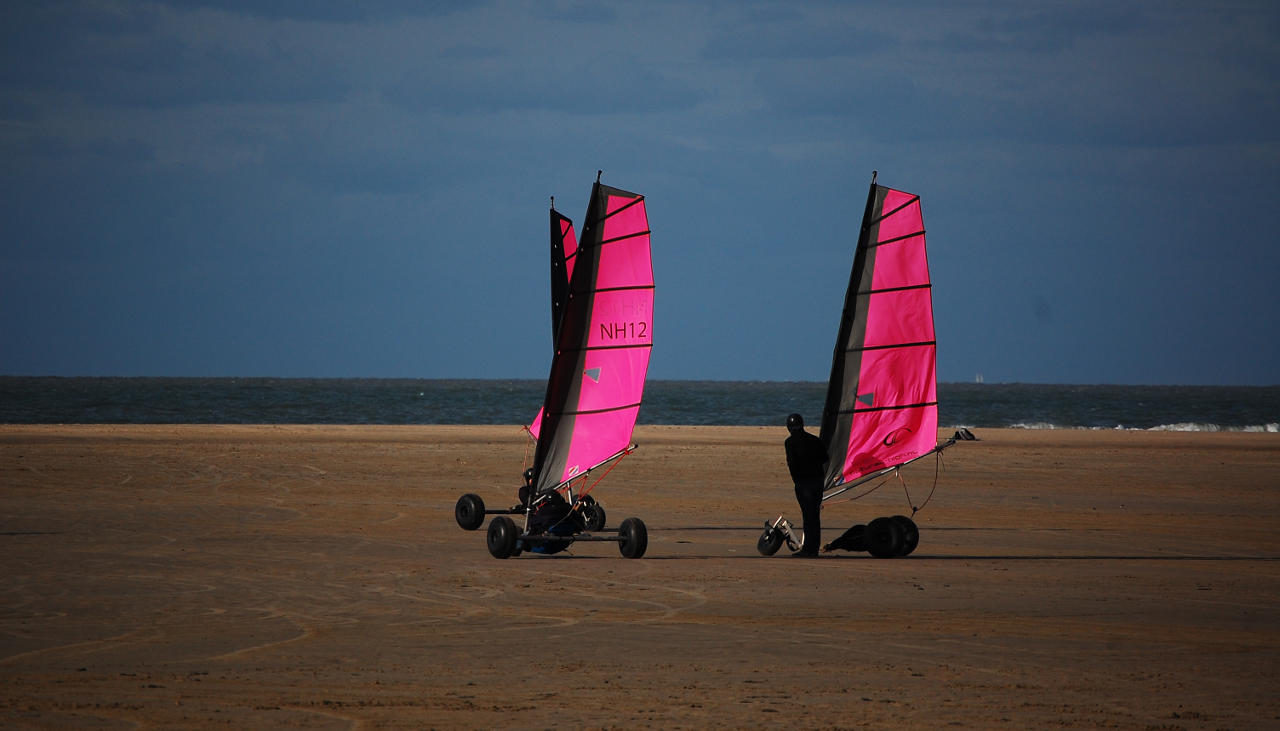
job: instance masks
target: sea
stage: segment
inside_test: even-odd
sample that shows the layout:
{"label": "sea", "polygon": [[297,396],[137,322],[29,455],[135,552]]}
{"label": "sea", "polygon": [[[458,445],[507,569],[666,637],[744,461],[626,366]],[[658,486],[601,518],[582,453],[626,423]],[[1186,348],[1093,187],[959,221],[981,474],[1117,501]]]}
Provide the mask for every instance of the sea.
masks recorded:
{"label": "sea", "polygon": [[[86,377],[32,377],[0,376],[0,424],[527,424],[539,409],[545,392],[545,380],[366,379]],[[1153,386],[942,383],[938,387],[940,428],[1087,429],[1280,432],[1280,386]],[[783,382],[649,380],[638,419],[639,424],[781,426],[789,413],[799,412],[812,424],[817,425],[825,396],[825,382]]]}

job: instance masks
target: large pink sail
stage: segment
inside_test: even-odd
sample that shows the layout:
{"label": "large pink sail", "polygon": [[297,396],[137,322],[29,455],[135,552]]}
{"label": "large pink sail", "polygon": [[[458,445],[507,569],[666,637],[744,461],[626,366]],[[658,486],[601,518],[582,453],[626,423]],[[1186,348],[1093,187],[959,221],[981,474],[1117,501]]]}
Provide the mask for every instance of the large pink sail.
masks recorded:
{"label": "large pink sail", "polygon": [[544,405],[534,464],[537,492],[550,490],[612,459],[628,447],[642,398],[653,335],[653,278],[650,255],[650,238],[644,197],[595,182],[562,314]]}
{"label": "large pink sail", "polygon": [[[553,350],[557,339],[560,323],[576,256],[577,242],[572,220],[555,211],[553,197],[550,212],[550,257],[552,334]],[[537,439],[541,430],[542,408],[540,407],[528,429],[533,438]]]}
{"label": "large pink sail", "polygon": [[935,449],[937,438],[936,347],[924,229],[919,196],[876,185],[873,179],[864,215],[837,340],[820,435],[828,446],[827,489],[921,457]]}

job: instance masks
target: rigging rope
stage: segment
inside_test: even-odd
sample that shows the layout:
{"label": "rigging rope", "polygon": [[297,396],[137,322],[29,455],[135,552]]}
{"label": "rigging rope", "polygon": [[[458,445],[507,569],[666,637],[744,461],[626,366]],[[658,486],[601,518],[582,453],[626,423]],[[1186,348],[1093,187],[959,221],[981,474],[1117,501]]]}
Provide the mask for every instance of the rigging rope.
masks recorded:
{"label": "rigging rope", "polygon": [[913,504],[906,482],[901,473],[901,467],[895,468],[878,483],[867,490],[852,497],[831,501],[823,501],[822,506],[838,504],[854,501],[863,498],[884,486],[891,477],[896,476],[903,489],[912,517],[930,502],[937,488],[940,474],[943,468],[943,452],[938,449],[933,482],[930,491],[924,502],[917,506]]}

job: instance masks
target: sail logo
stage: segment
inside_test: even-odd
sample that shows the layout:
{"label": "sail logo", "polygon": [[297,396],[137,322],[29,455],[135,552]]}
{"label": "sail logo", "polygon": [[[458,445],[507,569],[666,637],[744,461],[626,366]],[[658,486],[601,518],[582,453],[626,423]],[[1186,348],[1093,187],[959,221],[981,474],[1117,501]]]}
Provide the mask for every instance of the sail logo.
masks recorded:
{"label": "sail logo", "polygon": [[595,383],[599,383],[600,379],[601,367],[595,367],[584,370],[584,375]]}
{"label": "sail logo", "polygon": [[889,447],[893,446],[913,433],[913,429],[906,427],[900,427],[889,432],[882,441],[883,446]]}

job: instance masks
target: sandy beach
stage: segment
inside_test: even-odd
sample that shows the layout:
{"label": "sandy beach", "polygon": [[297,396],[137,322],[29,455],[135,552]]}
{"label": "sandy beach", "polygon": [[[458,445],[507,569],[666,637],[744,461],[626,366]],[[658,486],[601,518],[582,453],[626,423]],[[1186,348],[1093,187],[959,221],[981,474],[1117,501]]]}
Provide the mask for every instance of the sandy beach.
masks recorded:
{"label": "sandy beach", "polygon": [[[922,536],[914,555],[896,560],[845,552],[811,560],[759,556],[754,547],[765,518],[798,515],[782,456],[783,428],[641,426],[634,437],[641,446],[592,492],[608,512],[608,528],[636,515],[649,526],[649,552],[639,561],[621,558],[616,543],[578,543],[566,554],[496,560],[486,552],[484,531],[464,532],[454,522],[453,505],[461,493],[477,492],[493,507],[512,503],[528,443],[516,426],[0,426],[0,726],[7,728],[747,728],[977,728],[1267,729],[1280,724],[1280,434],[974,430],[980,439],[948,449],[931,500],[916,516]],[[880,515],[908,512],[931,495],[936,464],[926,459],[864,499],[824,509],[824,539]]]}

